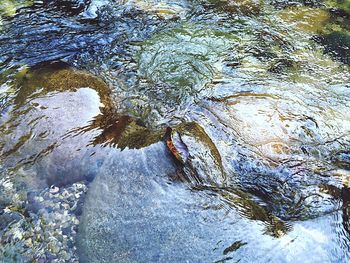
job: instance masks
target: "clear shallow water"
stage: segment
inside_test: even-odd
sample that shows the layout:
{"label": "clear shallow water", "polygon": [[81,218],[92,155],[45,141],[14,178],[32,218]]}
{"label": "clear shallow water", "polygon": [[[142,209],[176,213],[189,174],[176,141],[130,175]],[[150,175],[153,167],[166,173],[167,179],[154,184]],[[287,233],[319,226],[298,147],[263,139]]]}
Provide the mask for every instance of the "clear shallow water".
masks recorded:
{"label": "clear shallow water", "polygon": [[[50,255],[37,253],[39,245],[45,246],[46,239],[33,240],[32,244],[12,232],[14,224],[39,217],[44,212],[53,215],[46,205],[40,205],[40,196],[53,185],[64,191],[76,182],[88,185],[87,197],[82,200],[80,212],[68,211],[79,219],[77,234],[71,234],[74,245],[71,250],[84,262],[216,262],[295,262],[347,262],[349,255],[349,144],[350,130],[349,11],[346,3],[329,2],[319,3],[293,3],[286,1],[118,1],[106,1],[24,2],[18,4],[8,1],[1,6],[0,57],[1,66],[0,139],[2,194],[0,199],[4,248],[1,255],[5,261],[19,258],[51,261]],[[164,138],[168,126],[181,138],[175,148],[189,150],[187,162],[179,162],[171,155]],[[70,261],[58,252],[65,250],[65,243],[59,237],[49,234],[48,240],[54,238],[60,242],[47,248],[62,261]],[[32,204],[32,195],[39,203],[38,207]]]}

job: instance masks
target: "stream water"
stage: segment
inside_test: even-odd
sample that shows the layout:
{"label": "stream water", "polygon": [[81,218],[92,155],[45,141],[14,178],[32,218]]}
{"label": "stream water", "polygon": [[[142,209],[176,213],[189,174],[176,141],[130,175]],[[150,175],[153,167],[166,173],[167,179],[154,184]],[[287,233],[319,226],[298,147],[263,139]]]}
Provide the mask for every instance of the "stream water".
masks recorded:
{"label": "stream water", "polygon": [[346,0],[305,1],[263,0],[63,0],[0,0],[0,262],[350,262],[350,2]]}

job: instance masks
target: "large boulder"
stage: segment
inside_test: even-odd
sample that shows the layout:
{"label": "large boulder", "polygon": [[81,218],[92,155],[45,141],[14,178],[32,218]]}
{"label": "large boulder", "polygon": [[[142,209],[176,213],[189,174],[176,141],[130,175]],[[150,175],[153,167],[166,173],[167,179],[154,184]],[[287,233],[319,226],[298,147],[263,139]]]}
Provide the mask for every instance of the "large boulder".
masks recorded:
{"label": "large boulder", "polygon": [[214,261],[222,258],[224,249],[229,246],[238,238],[233,231],[229,228],[230,223],[235,224],[236,217],[230,212],[215,209],[220,207],[219,202],[211,201],[208,196],[192,193],[183,182],[179,182],[175,180],[177,168],[167,150],[164,143],[160,142],[139,150],[125,150],[115,154],[101,167],[100,172],[91,185],[86,201],[80,226],[78,245],[81,262],[185,262],[189,260],[193,262]]}
{"label": "large boulder", "polygon": [[109,97],[110,92],[108,86],[101,80],[83,71],[79,71],[62,65],[54,64],[42,67],[26,70],[17,76],[17,80],[14,84],[14,94],[11,102],[13,106],[7,109],[0,119],[1,146],[0,157],[6,169],[17,169],[24,167],[33,171],[25,174],[29,177],[27,181],[31,184],[50,184],[63,185],[85,179],[92,179],[103,159],[103,154],[101,150],[108,151],[108,147],[104,148],[97,147],[92,143],[95,137],[99,136],[103,127],[98,126],[97,120],[106,119],[113,106]]}
{"label": "large boulder", "polygon": [[[178,168],[169,154],[164,143],[160,142],[144,148],[114,152],[102,166],[98,175],[91,184],[85,203],[78,235],[78,249],[80,261],[84,263],[96,262],[225,262],[229,260],[247,262],[295,262],[320,262],[331,260],[342,262],[342,258],[349,256],[336,244],[338,223],[342,224],[340,218],[337,224],[330,224],[334,215],[303,222],[294,223],[293,228],[285,224],[254,204],[245,195],[229,193],[221,195],[214,191],[199,191],[189,188],[187,184],[177,180]],[[310,259],[310,250],[317,251],[314,258]],[[341,212],[337,212],[336,216],[341,216]],[[271,235],[272,228],[276,234]]]}

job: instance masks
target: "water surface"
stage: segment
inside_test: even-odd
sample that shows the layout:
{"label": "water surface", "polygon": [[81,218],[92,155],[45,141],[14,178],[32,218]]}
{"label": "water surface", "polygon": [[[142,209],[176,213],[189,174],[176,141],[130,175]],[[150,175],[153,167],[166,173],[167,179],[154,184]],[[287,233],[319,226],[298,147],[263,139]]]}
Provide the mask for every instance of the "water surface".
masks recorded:
{"label": "water surface", "polygon": [[[0,4],[0,196],[1,237],[0,261],[70,261],[79,257],[81,262],[349,262],[350,91],[350,10],[348,1],[228,1],[220,0],[172,1],[168,0],[120,1],[97,0],[85,1],[20,1],[4,0]],[[60,231],[42,236],[46,228],[44,221],[58,223]]]}

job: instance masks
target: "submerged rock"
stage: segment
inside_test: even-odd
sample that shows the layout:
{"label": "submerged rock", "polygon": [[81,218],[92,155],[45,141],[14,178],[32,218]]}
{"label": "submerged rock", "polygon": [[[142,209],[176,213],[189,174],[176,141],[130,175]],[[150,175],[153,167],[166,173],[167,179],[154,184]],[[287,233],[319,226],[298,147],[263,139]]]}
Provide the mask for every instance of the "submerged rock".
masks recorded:
{"label": "submerged rock", "polygon": [[257,15],[261,12],[264,5],[264,1],[258,0],[209,0],[209,4],[210,3],[214,5],[220,9],[227,12],[234,13],[240,13],[246,15]]}
{"label": "submerged rock", "polygon": [[[4,54],[4,68],[23,61],[30,65],[45,60],[62,58],[79,67],[89,68],[103,76],[117,92],[115,96],[123,111],[117,112],[107,84],[86,72],[65,67],[43,70],[43,66],[22,71],[17,85],[5,90],[8,95],[1,104],[0,137],[1,164],[12,170],[14,182],[26,178],[27,183],[38,184],[52,200],[64,193],[65,185],[84,179],[92,181],[92,188],[85,206],[80,202],[58,202],[69,214],[75,227],[79,222],[78,215],[83,215],[80,228],[79,249],[83,262],[117,262],[230,261],[253,262],[316,261],[347,262],[347,235],[349,193],[339,182],[348,180],[347,157],[339,153],[349,148],[349,132],[347,67],[330,59],[317,44],[310,41],[310,36],[320,32],[329,14],[317,8],[299,7],[311,1],[293,1],[295,6],[276,11],[273,7],[265,5],[262,12],[262,1],[191,1],[189,13],[176,8],[184,3],[169,0],[121,1],[96,0],[87,8],[77,5],[78,17],[39,8],[15,17],[11,27],[5,26],[4,44],[0,48]],[[37,261],[54,261],[59,253],[60,259],[68,261],[64,248],[73,246],[72,241],[62,244],[63,235],[74,236],[76,228],[68,224],[59,228],[58,238],[48,240],[39,230],[38,240],[26,236],[14,226],[13,234],[22,238],[27,247],[49,240]],[[27,195],[26,212],[34,217],[44,211],[45,222],[62,223],[57,203],[45,207],[46,198],[34,191]],[[175,149],[185,149],[181,164],[175,163],[161,139],[167,126],[171,126],[176,135]],[[8,204],[22,201],[7,200],[7,191],[1,191],[0,208],[16,209]],[[54,10],[67,6],[81,1],[50,1]],[[27,188],[22,183],[14,192]],[[318,251],[311,259],[309,251]],[[261,16],[244,16],[261,12]],[[333,160],[329,152],[337,153]]]}
{"label": "submerged rock", "polygon": [[282,10],[279,14],[282,20],[283,20],[291,26],[295,26],[297,30],[309,33],[316,34],[322,31],[329,20],[330,16],[329,12],[325,10],[320,8],[300,7],[290,7]]}
{"label": "submerged rock", "polygon": [[[185,175],[190,182],[195,186],[214,185],[224,185],[226,178],[221,155],[217,147],[205,130],[196,122],[190,122],[179,125],[173,129],[173,133],[177,139],[173,139],[173,148],[175,148],[175,156],[182,161],[185,166]],[[170,149],[174,155],[174,150]]]}
{"label": "submerged rock", "polygon": [[325,51],[331,53],[335,58],[344,63],[350,65],[350,33],[349,33],[345,31],[336,31],[325,35],[318,38],[318,41],[324,45],[325,45]]}
{"label": "submerged rock", "polygon": [[90,168],[81,164],[93,153],[93,149],[86,148],[93,135],[73,136],[74,129],[85,126],[96,116],[101,113],[101,108],[110,109],[111,103],[108,97],[109,89],[102,81],[84,72],[78,71],[64,67],[56,69],[54,65],[43,69],[35,69],[30,71],[18,80],[16,90],[13,96],[13,106],[6,116],[2,116],[0,131],[3,135],[1,139],[1,157],[6,167],[10,168],[16,166],[20,163],[35,167],[39,181],[44,179],[49,185],[57,183],[59,185],[86,178],[96,166],[97,158],[92,162]]}
{"label": "submerged rock", "polygon": [[[266,258],[281,261],[287,257],[302,260],[308,258],[310,246],[318,250],[319,259],[332,258],[325,242],[319,239],[319,235],[332,235],[332,229],[323,228],[316,223],[310,228],[308,222],[295,223],[294,229],[268,212],[248,195],[239,191],[214,188],[191,189],[185,183],[174,180],[179,172],[167,150],[164,143],[157,143],[139,150],[126,150],[114,155],[101,167],[100,172],[92,183],[88,193],[78,233],[78,251],[81,262],[184,262],[223,261],[229,258],[237,261],[241,259],[245,262],[261,261]],[[289,246],[279,246],[280,241],[286,242]],[[308,231],[313,231],[314,235],[307,235]],[[319,224],[326,225],[323,218]],[[276,253],[269,254],[275,248]]]}
{"label": "submerged rock", "polygon": [[177,170],[163,143],[158,143],[139,150],[125,150],[107,161],[101,168],[99,174],[91,185],[85,205],[79,230],[78,249],[81,262],[184,262],[188,260],[195,262],[212,261],[221,259],[231,244],[241,237],[234,234],[239,229],[244,229],[245,222],[238,222],[235,213],[220,208],[220,200],[211,198],[204,193],[190,191],[184,183],[169,180]]}
{"label": "submerged rock", "polygon": [[187,90],[187,94],[197,92],[216,75],[220,73],[220,65],[231,45],[237,38],[208,28],[198,28],[189,25],[156,34],[150,39],[144,42],[141,47],[141,50],[137,56],[139,68],[139,72],[141,76],[153,82],[162,82],[168,84],[180,94]]}
{"label": "submerged rock", "polygon": [[[343,87],[323,89],[318,89],[313,94],[313,98],[317,96],[330,98],[335,96],[333,92],[337,92],[339,96],[337,102],[325,101],[324,108],[330,111],[318,112],[320,104],[308,108],[310,104],[304,108],[303,103],[298,103],[309,96],[308,86],[298,86],[298,93],[290,97],[284,90],[283,86],[289,87],[287,83],[280,82],[270,90],[265,83],[262,87],[250,86],[251,91],[246,91],[247,88],[242,86],[242,90],[237,90],[237,86],[230,84],[218,84],[217,95],[206,102],[202,102],[202,109],[198,109],[198,121],[214,143],[220,154],[224,171],[228,174],[225,186],[239,185],[243,191],[249,193],[258,198],[258,203],[262,204],[274,215],[283,220],[302,220],[323,215],[337,209],[337,203],[332,200],[332,196],[322,190],[322,185],[326,183],[338,185],[336,177],[329,176],[322,172],[316,172],[321,166],[325,170],[329,169],[328,159],[332,151],[342,149],[348,145],[347,139],[349,118],[344,114],[345,109],[340,111],[338,107],[349,104],[343,95],[347,94],[347,89]],[[340,132],[336,136],[335,131]]]}
{"label": "submerged rock", "polygon": [[6,169],[12,169],[21,165],[25,166],[27,171],[23,173],[25,181],[34,188],[53,185],[60,186],[70,184],[82,180],[92,180],[108,154],[113,151],[117,151],[127,148],[141,148],[161,140],[164,134],[164,130],[156,131],[148,129],[137,120],[127,115],[118,114],[115,109],[110,88],[101,80],[85,72],[70,68],[63,64],[54,63],[22,71],[16,75],[17,80],[13,84],[12,104],[7,113],[0,118],[0,133],[3,135],[0,140],[0,156]]}
{"label": "submerged rock", "polygon": [[187,13],[189,4],[186,0],[179,1],[165,0],[128,0],[126,1],[119,1],[123,3],[121,4],[128,5],[132,5],[137,7],[146,12],[154,14],[160,18],[165,19],[174,19],[181,18],[183,19]]}

